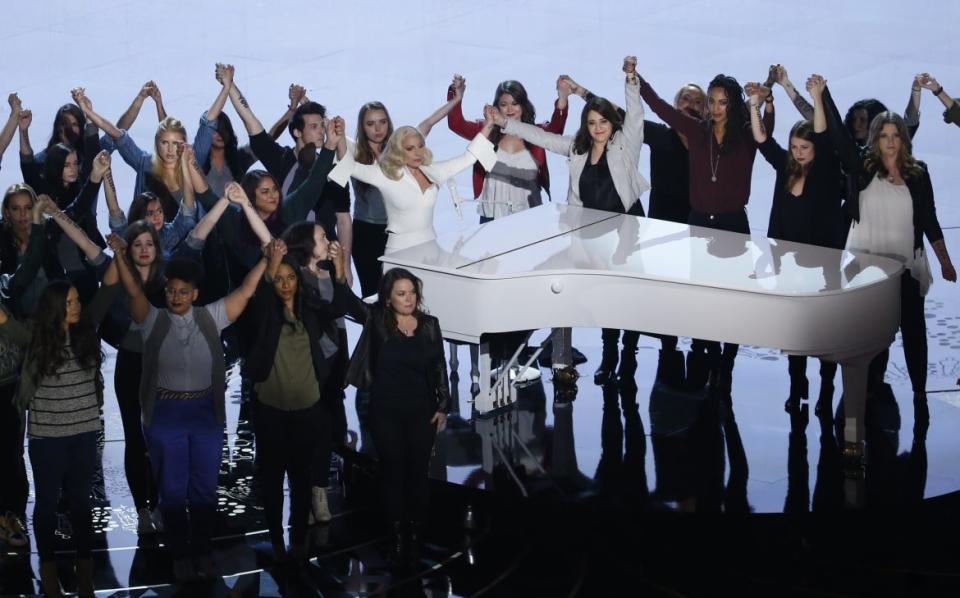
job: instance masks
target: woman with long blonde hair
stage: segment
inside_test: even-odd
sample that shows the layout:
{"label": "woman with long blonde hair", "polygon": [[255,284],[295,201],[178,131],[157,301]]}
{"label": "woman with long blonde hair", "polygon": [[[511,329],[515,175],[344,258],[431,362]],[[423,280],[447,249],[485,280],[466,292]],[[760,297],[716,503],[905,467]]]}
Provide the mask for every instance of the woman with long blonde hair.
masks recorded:
{"label": "woman with long blonde hair", "polygon": [[[406,126],[397,128],[388,139],[376,164],[362,164],[355,160],[355,150],[353,142],[342,142],[338,149],[339,163],[329,175],[329,180],[345,187],[351,176],[360,181],[378,188],[382,194],[387,216],[387,234],[386,254],[434,239],[433,214],[439,191],[439,185],[479,161],[489,170],[497,160],[493,146],[487,138],[494,126],[488,119],[481,132],[476,135],[462,155],[448,160],[434,162],[432,154],[425,145],[424,136],[417,128]],[[342,119],[336,126],[343,127]]]}

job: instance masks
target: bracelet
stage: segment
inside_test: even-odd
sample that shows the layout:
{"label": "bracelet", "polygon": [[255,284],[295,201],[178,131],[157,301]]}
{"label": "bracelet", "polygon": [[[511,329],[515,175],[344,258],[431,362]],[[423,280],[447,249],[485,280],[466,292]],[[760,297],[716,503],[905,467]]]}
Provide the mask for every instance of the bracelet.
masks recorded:
{"label": "bracelet", "polygon": [[938,89],[932,91],[935,96],[938,96],[942,94],[944,90],[942,85],[940,85]]}

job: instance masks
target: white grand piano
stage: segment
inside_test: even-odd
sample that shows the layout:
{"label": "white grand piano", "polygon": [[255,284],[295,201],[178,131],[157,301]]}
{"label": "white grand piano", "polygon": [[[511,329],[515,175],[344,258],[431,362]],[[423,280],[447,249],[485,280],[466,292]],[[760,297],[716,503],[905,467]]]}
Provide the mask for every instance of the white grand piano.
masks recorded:
{"label": "white grand piano", "polygon": [[489,358],[482,334],[557,327],[617,328],[776,348],[793,355],[821,356],[841,363],[845,401],[845,440],[849,447],[862,447],[867,365],[872,357],[892,342],[898,325],[901,264],[889,259],[650,219],[552,203],[466,230],[442,235],[438,239],[383,256],[384,268],[405,267],[423,279],[425,304],[439,319],[445,339],[481,344],[481,391],[474,406],[483,413],[508,405],[515,396],[507,379],[490,386]]}

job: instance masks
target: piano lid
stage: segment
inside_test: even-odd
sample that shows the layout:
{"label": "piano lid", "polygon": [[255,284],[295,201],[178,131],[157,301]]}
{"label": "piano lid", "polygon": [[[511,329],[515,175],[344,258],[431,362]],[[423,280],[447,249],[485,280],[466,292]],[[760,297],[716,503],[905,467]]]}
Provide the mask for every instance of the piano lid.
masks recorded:
{"label": "piano lid", "polygon": [[770,239],[757,234],[747,235],[560,204],[551,203],[463,231],[444,234],[435,240],[399,251],[382,258],[386,263],[438,271],[473,278],[500,278],[536,275],[602,274],[781,295],[815,295],[836,293],[866,287],[900,274],[903,265],[892,259]]}

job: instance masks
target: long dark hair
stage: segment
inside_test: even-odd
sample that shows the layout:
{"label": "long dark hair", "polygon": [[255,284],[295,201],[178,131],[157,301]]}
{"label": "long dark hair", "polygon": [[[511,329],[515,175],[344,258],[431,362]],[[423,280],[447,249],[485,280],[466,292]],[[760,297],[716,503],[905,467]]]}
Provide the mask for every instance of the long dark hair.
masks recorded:
{"label": "long dark hair", "polygon": [[[282,258],[281,265],[287,265],[295,274],[297,282],[297,286],[294,294],[292,315],[294,316],[294,322],[289,324],[295,329],[295,321],[302,321],[302,303],[301,299],[304,286],[303,274],[300,266],[292,256],[288,254]],[[287,319],[284,315],[284,306],[283,302],[276,294],[275,288],[271,289],[276,299],[275,305],[280,317],[280,321],[289,323]]]}
{"label": "long dark hair", "polygon": [[300,267],[307,267],[312,260],[313,254],[316,244],[314,238],[315,227],[320,226],[319,224],[307,221],[303,221],[292,225],[285,230],[281,236],[287,247],[287,256],[291,257]]}
{"label": "long dark hair", "polygon": [[[74,287],[68,282],[63,280],[56,280],[48,283],[39,297],[34,317],[34,327],[29,350],[34,356],[38,363],[36,384],[43,375],[53,375],[66,359],[65,350],[67,339],[63,328],[66,310],[66,300],[69,290]],[[81,317],[80,322],[69,326],[70,343],[75,358],[85,368],[98,367],[102,359],[100,342],[95,327]]]}
{"label": "long dark hair", "polygon": [[[501,97],[506,94],[510,94],[522,108],[521,122],[529,124],[534,124],[536,115],[535,108],[529,98],[526,89],[519,81],[513,80],[507,80],[500,83],[495,90],[493,102],[494,107],[498,108]],[[496,146],[503,135],[500,127],[494,127],[489,140]]]}
{"label": "long dark hair", "polygon": [[[242,178],[245,172],[238,147],[238,140],[229,117],[225,112],[221,111],[217,118],[217,131],[224,143],[224,152],[226,164],[231,173],[233,180],[238,181]],[[211,152],[208,152],[207,157],[202,167],[205,174],[209,173],[211,166]]]}
{"label": "long dark hair", "polygon": [[792,128],[788,137],[788,148],[785,165],[785,171],[787,175],[785,182],[785,188],[789,192],[795,182],[801,178],[805,177],[813,161],[811,161],[804,165],[799,164],[794,158],[791,150],[792,140],[795,137],[812,143],[814,139],[814,130],[810,121],[802,120],[796,123]]}
{"label": "long dark hair", "polygon": [[883,103],[876,99],[869,98],[856,101],[848,110],[844,119],[844,124],[851,137],[855,139],[854,134],[853,120],[856,111],[861,110],[865,110],[867,114],[867,126],[869,135],[870,126],[878,114],[889,111]]}
{"label": "long dark hair", "polygon": [[63,179],[63,171],[66,161],[70,154],[76,153],[76,149],[61,143],[57,143],[48,148],[44,163],[44,180],[48,190],[57,201],[58,207],[63,208],[62,204],[73,200],[79,192],[81,186],[80,181],[80,169],[78,164],[78,180],[65,187]]}
{"label": "long dark hair", "polygon": [[[52,133],[46,147],[48,151],[55,145],[64,141],[61,136],[61,131],[72,147],[78,150],[78,154],[82,150],[83,134],[83,130],[86,124],[86,118],[81,109],[75,104],[69,103],[62,106],[58,109],[54,120]],[[67,125],[65,117],[68,113],[76,119],[80,129],[80,134],[75,137],[71,133],[67,133]]]}
{"label": "long dark hair", "polygon": [[373,153],[370,149],[370,143],[364,128],[364,120],[367,113],[376,110],[383,111],[387,118],[388,128],[384,142],[391,136],[394,130],[393,123],[389,113],[384,104],[378,101],[372,101],[363,105],[360,109],[358,115],[357,134],[355,148],[355,161],[361,164],[370,165],[375,161]]}
{"label": "long dark hair", "polygon": [[[742,88],[735,78],[722,74],[717,74],[708,85],[708,99],[710,90],[720,88],[724,90],[728,99],[727,112],[727,118],[724,128],[724,146],[730,147],[740,142],[744,136],[744,130],[748,124],[749,118]],[[708,113],[708,122],[713,120]]]}
{"label": "long dark hair", "polygon": [[[155,201],[160,203],[163,209],[163,203],[160,197],[156,194],[150,191],[144,191],[136,196],[132,202],[128,211],[128,215],[131,222],[145,220],[147,209],[149,204]],[[166,212],[165,219],[166,220]]]}
{"label": "long dark hair", "polygon": [[623,128],[623,118],[615,105],[608,100],[599,96],[595,96],[588,101],[582,110],[580,126],[574,138],[573,147],[574,153],[580,154],[584,154],[590,151],[593,141],[590,135],[587,123],[588,119],[588,113],[593,110],[609,121],[612,126],[611,137]]}
{"label": "long dark hair", "polygon": [[146,281],[141,281],[138,275],[136,279],[142,283],[142,287],[150,291],[158,291],[164,285],[164,278],[162,274],[164,270],[163,254],[158,234],[154,226],[145,220],[137,220],[128,225],[123,235],[127,246],[123,256],[126,261],[128,269],[132,272],[137,272],[132,258],[133,244],[136,238],[145,233],[149,234],[155,246],[156,258],[150,266],[148,277]]}
{"label": "long dark hair", "polygon": [[427,313],[423,306],[422,280],[409,271],[403,268],[392,268],[383,274],[378,290],[378,300],[383,309],[383,321],[388,331],[393,334],[399,334],[396,316],[389,304],[390,296],[395,283],[401,280],[409,280],[413,285],[418,298],[413,314],[420,325],[424,320]]}
{"label": "long dark hair", "polygon": [[[241,186],[256,209],[256,190],[261,181],[265,178],[271,178],[279,189],[279,201],[277,210],[264,221],[272,236],[278,237],[282,234],[284,224],[281,218],[281,208],[283,200],[283,194],[280,182],[272,175],[264,170],[257,169],[247,172],[241,180]],[[244,218],[241,227],[242,240],[247,244],[253,244],[259,246],[260,241],[253,232],[248,221]]]}

